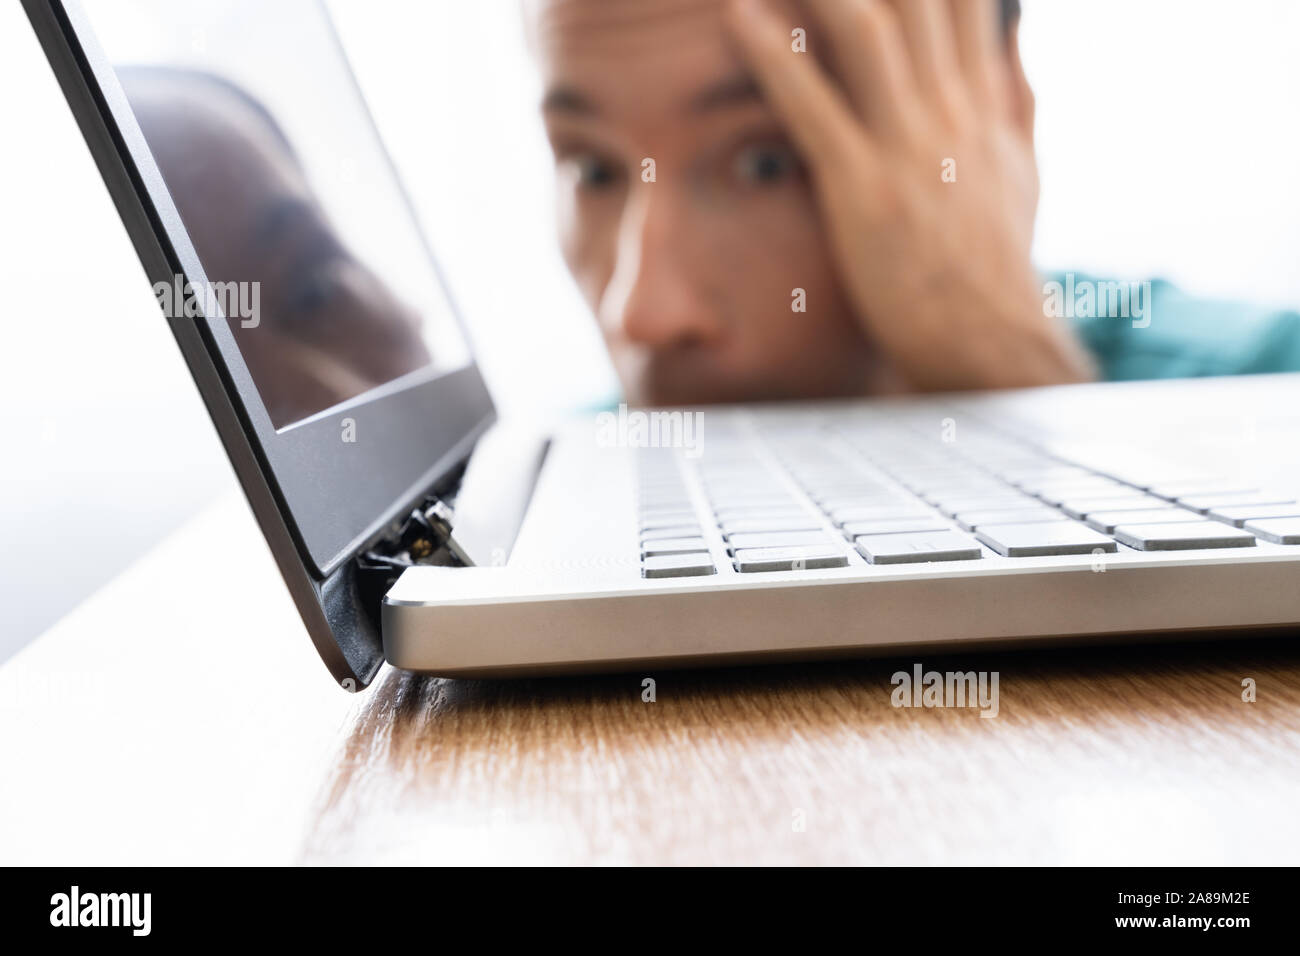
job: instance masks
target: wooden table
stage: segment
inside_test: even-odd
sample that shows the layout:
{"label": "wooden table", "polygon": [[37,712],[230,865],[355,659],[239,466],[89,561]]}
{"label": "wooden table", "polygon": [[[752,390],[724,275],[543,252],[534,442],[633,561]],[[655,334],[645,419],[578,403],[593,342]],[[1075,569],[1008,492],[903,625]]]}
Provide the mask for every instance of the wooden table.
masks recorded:
{"label": "wooden table", "polygon": [[[922,658],[926,669],[999,671],[1000,714],[983,720],[976,710],[893,708],[890,677],[914,659],[508,682],[436,680],[388,670],[366,694],[349,696],[330,681],[314,654],[243,502],[232,497],[202,515],[0,669],[0,862],[45,864],[362,862],[767,863],[1293,863],[1300,858],[1300,642],[1293,638],[1079,650],[1038,650]],[[1258,701],[1242,702],[1242,679],[1256,680]],[[644,676],[656,678],[656,701],[641,699]]]}

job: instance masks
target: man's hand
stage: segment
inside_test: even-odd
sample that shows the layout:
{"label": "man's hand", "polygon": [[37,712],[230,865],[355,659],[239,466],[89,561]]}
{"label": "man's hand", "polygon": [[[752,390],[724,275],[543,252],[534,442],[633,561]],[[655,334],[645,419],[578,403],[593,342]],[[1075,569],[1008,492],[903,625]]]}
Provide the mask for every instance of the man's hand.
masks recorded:
{"label": "man's hand", "polygon": [[[745,56],[809,166],[842,279],[865,330],[914,389],[942,390],[1044,385],[1090,378],[1090,359],[1068,329],[1044,316],[1038,279],[1029,258],[1038,187],[1032,140],[1033,102],[1014,37],[1004,51],[993,0],[804,0],[813,24],[788,23],[759,0],[734,0],[729,21]],[[792,28],[808,25],[831,46],[822,59],[835,78],[812,56],[792,50]]]}

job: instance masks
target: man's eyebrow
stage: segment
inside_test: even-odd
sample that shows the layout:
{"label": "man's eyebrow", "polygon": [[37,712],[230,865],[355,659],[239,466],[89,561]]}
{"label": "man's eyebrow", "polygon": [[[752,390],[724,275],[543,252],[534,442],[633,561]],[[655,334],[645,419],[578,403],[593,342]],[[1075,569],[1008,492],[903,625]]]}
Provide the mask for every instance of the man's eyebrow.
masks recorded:
{"label": "man's eyebrow", "polygon": [[[703,88],[687,100],[687,109],[693,113],[703,113],[762,101],[763,94],[756,81],[750,75],[738,74]],[[557,86],[546,93],[542,102],[542,112],[568,113],[577,115],[596,116],[601,112],[594,101],[573,87]]]}
{"label": "man's eyebrow", "polygon": [[582,115],[597,115],[599,111],[594,102],[572,87],[558,86],[548,91],[543,98],[541,106],[544,113],[549,112],[567,113]]}
{"label": "man's eyebrow", "polygon": [[739,74],[711,85],[692,96],[687,103],[691,112],[702,113],[762,101],[763,93],[754,78],[746,74]]}

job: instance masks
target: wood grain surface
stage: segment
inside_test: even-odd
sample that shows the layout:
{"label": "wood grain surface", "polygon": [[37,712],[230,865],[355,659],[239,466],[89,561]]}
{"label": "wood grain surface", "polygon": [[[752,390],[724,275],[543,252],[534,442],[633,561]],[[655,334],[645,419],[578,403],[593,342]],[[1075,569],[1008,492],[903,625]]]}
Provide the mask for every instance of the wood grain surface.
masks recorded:
{"label": "wood grain surface", "polygon": [[[641,675],[520,682],[450,682],[391,672],[367,703],[339,757],[307,844],[307,859],[473,860],[656,863],[1214,862],[1300,859],[1295,809],[1300,806],[1300,655],[1280,641],[1081,652],[1025,652],[928,659],[926,668],[999,670],[1001,713],[989,720],[973,710],[893,708],[890,675],[911,660],[657,674],[656,702],[642,701]],[[1257,679],[1257,703],[1241,701],[1241,677]]]}
{"label": "wood grain surface", "polygon": [[[1059,649],[522,681],[448,681],[387,670],[369,692],[353,697],[334,687],[317,661],[242,503],[233,499],[201,517],[0,670],[0,861],[85,864],[157,862],[344,863],[1296,863],[1300,858],[1300,643],[1296,637],[1077,649]],[[895,708],[890,675],[919,661],[927,669],[999,672],[999,716],[981,719],[977,709]],[[1242,679],[1256,680],[1257,702],[1242,701]],[[655,701],[642,699],[645,677],[655,679]]]}

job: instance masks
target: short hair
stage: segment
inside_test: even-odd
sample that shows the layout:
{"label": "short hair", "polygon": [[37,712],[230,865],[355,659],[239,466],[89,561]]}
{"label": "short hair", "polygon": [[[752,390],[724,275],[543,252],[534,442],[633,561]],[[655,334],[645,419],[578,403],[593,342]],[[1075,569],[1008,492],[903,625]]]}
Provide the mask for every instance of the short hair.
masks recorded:
{"label": "short hair", "polygon": [[1018,20],[1020,16],[1020,0],[1000,0],[1000,20],[1003,34],[1006,35]]}
{"label": "short hair", "polygon": [[209,71],[194,68],[157,65],[132,65],[117,68],[116,73],[134,113],[139,121],[146,94],[165,95],[171,91],[181,95],[189,93],[205,96],[210,94],[223,95],[238,103],[259,119],[295,164],[301,167],[301,162],[284,129],[262,101],[256,98],[247,90],[226,77]]}

